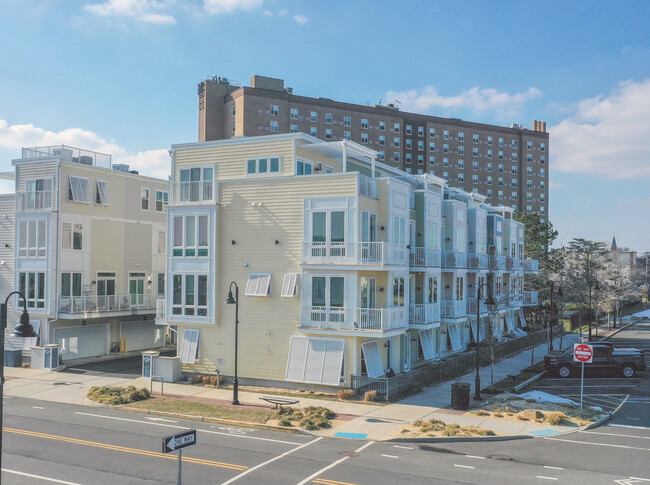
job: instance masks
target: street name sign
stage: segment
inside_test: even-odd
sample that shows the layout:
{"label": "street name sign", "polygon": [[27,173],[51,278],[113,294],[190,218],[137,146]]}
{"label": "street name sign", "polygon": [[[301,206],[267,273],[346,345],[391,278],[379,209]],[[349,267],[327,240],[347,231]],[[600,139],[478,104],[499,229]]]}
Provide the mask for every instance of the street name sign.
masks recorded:
{"label": "street name sign", "polygon": [[162,453],[168,453],[182,449],[191,446],[196,445],[197,441],[196,436],[196,428],[191,430],[187,431],[164,437],[163,436],[162,443]]}
{"label": "street name sign", "polygon": [[574,351],[573,353],[574,361],[584,363],[592,363],[593,355],[593,346],[588,344],[574,344]]}

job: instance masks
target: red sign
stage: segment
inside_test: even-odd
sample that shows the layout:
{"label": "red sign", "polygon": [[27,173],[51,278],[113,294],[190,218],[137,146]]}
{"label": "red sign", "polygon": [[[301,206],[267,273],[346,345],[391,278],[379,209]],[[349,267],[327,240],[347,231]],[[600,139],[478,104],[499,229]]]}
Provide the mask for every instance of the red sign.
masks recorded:
{"label": "red sign", "polygon": [[573,353],[574,357],[574,361],[585,363],[591,363],[593,356],[593,349],[592,345],[586,344],[574,344],[574,351]]}

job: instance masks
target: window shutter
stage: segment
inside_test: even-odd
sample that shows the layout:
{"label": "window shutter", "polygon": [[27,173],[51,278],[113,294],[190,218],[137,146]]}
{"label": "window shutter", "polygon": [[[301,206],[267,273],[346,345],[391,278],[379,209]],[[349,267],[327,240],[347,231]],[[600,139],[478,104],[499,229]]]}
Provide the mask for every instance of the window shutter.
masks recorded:
{"label": "window shutter", "polygon": [[383,365],[382,364],[378,346],[376,341],[362,343],[362,350],[364,354],[368,376],[374,378],[384,375]]}
{"label": "window shutter", "polygon": [[181,349],[180,358],[181,363],[187,363],[191,364],[195,363],[198,347],[199,333],[199,329],[184,329],[183,340]]}
{"label": "window shutter", "polygon": [[297,297],[297,273],[286,273],[284,276],[282,291],[281,296],[284,297]]}
{"label": "window shutter", "polygon": [[419,332],[420,338],[423,354],[425,360],[429,360],[435,358],[435,350],[431,330],[420,330]]}

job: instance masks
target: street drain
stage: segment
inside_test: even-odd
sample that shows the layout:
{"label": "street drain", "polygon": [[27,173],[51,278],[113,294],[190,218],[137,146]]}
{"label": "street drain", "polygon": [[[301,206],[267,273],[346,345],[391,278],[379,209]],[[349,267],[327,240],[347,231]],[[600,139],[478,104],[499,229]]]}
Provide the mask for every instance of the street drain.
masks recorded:
{"label": "street drain", "polygon": [[360,456],[360,454],[359,452],[349,451],[343,451],[345,452],[341,452],[340,455],[348,457],[355,457]]}
{"label": "street drain", "polygon": [[512,458],[508,456],[504,455],[492,455],[488,457],[490,459],[504,461],[512,461]]}

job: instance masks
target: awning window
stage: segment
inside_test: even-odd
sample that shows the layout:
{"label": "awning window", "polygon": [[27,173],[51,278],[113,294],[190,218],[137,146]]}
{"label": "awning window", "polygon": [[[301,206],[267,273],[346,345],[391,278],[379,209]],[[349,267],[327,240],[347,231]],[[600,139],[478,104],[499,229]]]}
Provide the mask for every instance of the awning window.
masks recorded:
{"label": "awning window", "polygon": [[245,295],[250,296],[270,296],[270,289],[271,273],[250,273],[245,292]]}
{"label": "awning window", "polygon": [[281,296],[284,297],[297,297],[297,287],[298,273],[285,273],[284,278]]}

